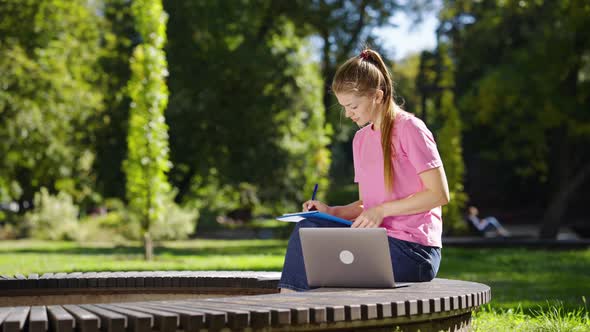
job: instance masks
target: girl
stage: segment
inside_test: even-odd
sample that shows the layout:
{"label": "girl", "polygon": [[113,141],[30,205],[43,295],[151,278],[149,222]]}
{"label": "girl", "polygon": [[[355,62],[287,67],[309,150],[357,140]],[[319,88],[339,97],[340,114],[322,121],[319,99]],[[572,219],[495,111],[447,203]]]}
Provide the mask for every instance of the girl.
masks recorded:
{"label": "girl", "polygon": [[[423,122],[395,104],[391,76],[380,55],[371,49],[365,49],[361,54],[346,61],[337,71],[333,80],[332,89],[339,103],[344,107],[345,115],[361,127],[353,138],[354,180],[359,186],[359,200],[344,206],[329,206],[319,201],[313,200],[303,203],[303,211],[316,210],[354,221],[351,228],[383,227],[387,230],[391,257],[395,279],[401,282],[431,281],[436,275],[441,261],[441,237],[442,229],[441,206],[449,202],[448,187],[444,170],[433,136]],[[311,219],[299,221],[289,241],[279,287],[281,292],[309,290],[304,267],[299,234],[299,227],[343,227],[335,223]]]}

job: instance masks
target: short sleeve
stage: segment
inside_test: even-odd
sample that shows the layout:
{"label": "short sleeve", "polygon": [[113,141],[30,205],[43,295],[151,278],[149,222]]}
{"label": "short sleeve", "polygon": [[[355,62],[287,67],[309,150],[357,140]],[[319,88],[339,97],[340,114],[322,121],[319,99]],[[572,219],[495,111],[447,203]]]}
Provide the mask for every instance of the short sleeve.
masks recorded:
{"label": "short sleeve", "polygon": [[405,123],[400,134],[400,141],[402,150],[405,152],[410,162],[416,170],[417,175],[427,170],[442,166],[442,162],[433,136],[431,132],[426,126],[423,121],[413,115]]}

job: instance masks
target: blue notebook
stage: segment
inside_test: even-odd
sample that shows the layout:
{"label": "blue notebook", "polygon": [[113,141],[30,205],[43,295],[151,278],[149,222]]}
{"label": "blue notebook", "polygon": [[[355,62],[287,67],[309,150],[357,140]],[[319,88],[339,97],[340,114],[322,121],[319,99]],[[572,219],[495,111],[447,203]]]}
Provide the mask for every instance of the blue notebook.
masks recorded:
{"label": "blue notebook", "polygon": [[285,214],[281,216],[276,218],[278,220],[288,222],[298,222],[306,218],[311,217],[319,219],[331,221],[348,225],[352,225],[352,221],[344,219],[325,213],[317,211],[308,211],[306,212],[302,212]]}

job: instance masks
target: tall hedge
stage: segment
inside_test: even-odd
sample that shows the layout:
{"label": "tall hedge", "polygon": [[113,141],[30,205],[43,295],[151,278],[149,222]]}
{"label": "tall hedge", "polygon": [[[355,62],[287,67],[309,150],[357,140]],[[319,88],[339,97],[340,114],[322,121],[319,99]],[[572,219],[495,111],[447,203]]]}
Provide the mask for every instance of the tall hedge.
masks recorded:
{"label": "tall hedge", "polygon": [[162,217],[165,204],[171,189],[167,179],[167,173],[171,166],[169,159],[168,130],[163,114],[168,102],[168,91],[165,80],[167,73],[167,65],[163,48],[166,41],[166,34],[165,30],[167,18],[160,0],[139,0],[132,3],[132,10],[136,31],[140,33],[141,41],[135,48],[130,62],[131,68],[131,78],[128,85],[129,96],[131,100],[128,139],[128,154],[124,167],[127,178],[126,187],[126,194],[131,208],[139,216],[144,234],[146,249],[146,258],[151,259],[152,253],[150,227]]}

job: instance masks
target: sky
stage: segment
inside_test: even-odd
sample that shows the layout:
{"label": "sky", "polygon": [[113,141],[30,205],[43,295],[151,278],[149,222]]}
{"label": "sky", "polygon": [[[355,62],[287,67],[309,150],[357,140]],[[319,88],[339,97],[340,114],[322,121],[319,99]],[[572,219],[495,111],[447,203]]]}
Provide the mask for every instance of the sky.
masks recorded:
{"label": "sky", "polygon": [[412,25],[412,19],[405,14],[399,13],[392,17],[391,22],[398,26],[382,28],[373,31],[378,36],[380,44],[387,52],[391,59],[399,60],[410,54],[419,52],[425,49],[432,50],[436,44],[436,38],[435,33],[438,23],[436,16],[436,12],[425,13],[423,21],[419,24]]}
{"label": "sky", "polygon": [[[423,13],[423,20],[419,23],[414,23],[411,17],[402,12],[395,14],[390,20],[393,26],[375,29],[372,31],[376,35],[380,46],[387,52],[388,58],[398,61],[411,54],[419,52],[426,49],[433,50],[436,45],[436,38],[435,31],[438,25],[437,12],[439,11],[435,9]],[[315,61],[320,61],[322,40],[317,36],[311,37],[312,53],[312,59]]]}

